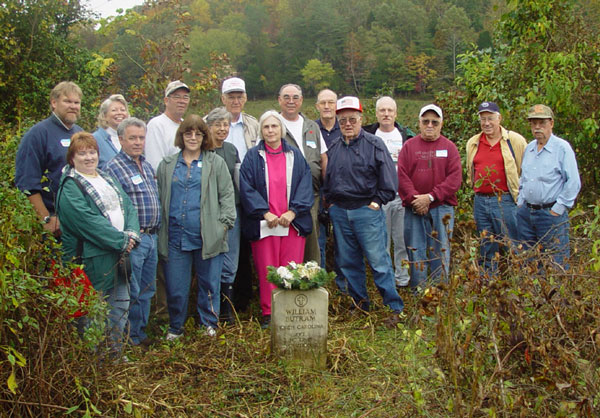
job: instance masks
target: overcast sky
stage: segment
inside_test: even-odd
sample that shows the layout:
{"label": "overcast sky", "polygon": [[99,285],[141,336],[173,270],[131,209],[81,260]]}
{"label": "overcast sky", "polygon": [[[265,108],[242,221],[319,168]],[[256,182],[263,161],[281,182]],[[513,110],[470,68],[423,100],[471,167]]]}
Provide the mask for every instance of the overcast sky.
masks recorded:
{"label": "overcast sky", "polygon": [[87,3],[89,5],[89,9],[101,15],[101,17],[107,17],[112,16],[117,14],[116,11],[117,9],[122,8],[124,11],[137,5],[141,5],[145,0],[84,0],[83,3]]}

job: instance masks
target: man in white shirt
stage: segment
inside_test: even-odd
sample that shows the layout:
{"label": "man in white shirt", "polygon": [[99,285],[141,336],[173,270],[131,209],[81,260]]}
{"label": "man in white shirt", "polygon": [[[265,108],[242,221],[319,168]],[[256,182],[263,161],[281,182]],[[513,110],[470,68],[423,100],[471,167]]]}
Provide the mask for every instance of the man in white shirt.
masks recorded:
{"label": "man in white shirt", "polygon": [[247,100],[247,96],[245,87],[245,83],[242,79],[235,77],[223,80],[221,100],[226,109],[232,116],[229,134],[225,141],[233,144],[237,149],[241,161],[243,161],[247,151],[255,145],[257,141],[259,128],[258,121],[252,116],[242,111]]}
{"label": "man in white shirt", "polygon": [[[374,124],[363,127],[364,130],[381,138],[389,151],[397,171],[399,153],[404,141],[413,136],[415,134],[407,128],[400,125],[396,122],[397,112],[397,105],[394,99],[388,96],[383,96],[376,101],[376,115],[378,122]],[[408,262],[408,256],[404,240],[404,213],[405,211],[400,198],[397,193],[394,200],[384,205],[383,208],[386,218],[387,234],[387,248],[389,252],[392,240],[394,244],[394,253],[395,277],[396,285],[400,287],[407,287],[410,280],[407,263],[403,265],[403,261]]]}
{"label": "man in white shirt", "polygon": [[315,202],[311,210],[311,214],[313,222],[313,232],[306,238],[305,255],[305,261],[313,260],[320,264],[320,253],[318,241],[318,212],[320,197],[320,190],[326,169],[327,161],[327,147],[321,134],[319,126],[313,121],[304,117],[300,112],[303,102],[302,89],[296,84],[286,84],[280,88],[278,100],[287,132],[285,139],[288,143],[296,147],[300,150],[310,166],[313,182],[313,189],[315,196]]}
{"label": "man in white shirt", "polygon": [[[165,103],[165,112],[160,115],[153,118],[148,122],[147,127],[144,154],[146,160],[152,167],[156,171],[160,162],[164,157],[178,153],[180,149],[174,146],[174,142],[176,133],[190,102],[190,88],[178,79],[169,83],[165,90],[164,105]],[[155,313],[161,313],[166,312],[167,308],[165,284],[165,280],[163,272],[163,262],[159,260],[159,265],[157,269],[155,301]]]}
{"label": "man in white shirt", "polygon": [[148,122],[145,147],[145,157],[155,171],[164,157],[178,153],[180,150],[174,144],[175,135],[190,102],[190,88],[184,83],[178,80],[169,83],[165,90],[165,95],[164,99],[165,107],[165,112],[158,116],[153,118]]}

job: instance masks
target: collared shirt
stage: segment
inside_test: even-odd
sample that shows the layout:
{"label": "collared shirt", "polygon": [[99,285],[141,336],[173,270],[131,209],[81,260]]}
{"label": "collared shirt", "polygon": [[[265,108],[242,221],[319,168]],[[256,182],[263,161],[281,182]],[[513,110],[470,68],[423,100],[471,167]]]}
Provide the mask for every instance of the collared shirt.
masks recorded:
{"label": "collared shirt", "polygon": [[492,146],[487,139],[485,133],[482,133],[479,142],[479,146],[473,160],[473,164],[475,173],[474,180],[475,178],[474,190],[475,192],[488,194],[495,193],[500,190],[504,192],[509,192],[508,188],[504,160],[502,153],[500,140]]}
{"label": "collared shirt", "polygon": [[224,141],[231,143],[235,146],[238,151],[240,161],[243,161],[246,154],[248,150],[245,139],[244,134],[244,129],[242,116],[241,113],[237,122],[231,122],[228,136]]}
{"label": "collared shirt", "polygon": [[328,157],[328,162],[323,191],[325,197],[328,202],[349,210],[355,209],[369,205],[372,201],[382,205],[394,199],[398,185],[396,173],[393,162],[385,145],[380,138],[361,129],[357,138],[351,140],[348,144],[341,138],[336,139],[327,153]]}
{"label": "collared shirt", "polygon": [[320,119],[314,120],[319,126],[321,133],[321,135],[324,140],[326,144],[327,148],[329,148],[334,140],[342,136],[340,127],[337,118],[333,127],[330,132],[324,127]]}
{"label": "collared shirt", "polygon": [[522,165],[522,170],[517,205],[521,206],[525,203],[540,205],[556,202],[550,210],[560,215],[568,208],[573,206],[581,185],[575,154],[567,141],[552,134],[543,148],[538,152],[537,147],[537,141],[535,140],[528,144],[525,150]]}
{"label": "collared shirt", "polygon": [[105,171],[117,179],[132,202],[138,213],[139,224],[141,228],[151,228],[158,227],[160,223],[160,205],[155,172],[151,165],[145,160],[144,156],[139,156],[143,170],[140,171],[138,164],[122,150],[116,156],[107,163]]}
{"label": "collared shirt", "polygon": [[202,249],[201,224],[200,220],[201,194],[202,162],[202,154],[198,160],[193,160],[188,168],[181,152],[178,158],[172,178],[170,207],[169,208],[169,244],[184,251]]}

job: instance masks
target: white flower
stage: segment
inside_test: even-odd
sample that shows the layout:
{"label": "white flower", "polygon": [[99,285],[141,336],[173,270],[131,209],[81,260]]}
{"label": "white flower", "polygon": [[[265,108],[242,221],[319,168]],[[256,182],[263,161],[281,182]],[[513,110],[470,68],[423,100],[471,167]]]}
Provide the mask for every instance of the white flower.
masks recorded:
{"label": "white flower", "polygon": [[297,262],[291,261],[290,260],[289,265],[291,269],[296,269],[298,265],[295,263]]}
{"label": "white flower", "polygon": [[306,268],[311,269],[316,268],[320,268],[320,267],[317,262],[313,261],[310,261],[305,264],[305,266]]}
{"label": "white flower", "polygon": [[292,288],[292,284],[291,280],[289,280],[286,278],[284,278],[283,281],[284,286],[286,289],[290,289]]}
{"label": "white flower", "polygon": [[309,273],[307,268],[303,265],[299,265],[297,269],[298,273],[299,273],[300,277],[305,278],[309,278],[308,273]]}
{"label": "white flower", "polygon": [[284,266],[282,266],[278,268],[276,272],[285,282],[286,278],[288,280],[293,280],[293,274]]}

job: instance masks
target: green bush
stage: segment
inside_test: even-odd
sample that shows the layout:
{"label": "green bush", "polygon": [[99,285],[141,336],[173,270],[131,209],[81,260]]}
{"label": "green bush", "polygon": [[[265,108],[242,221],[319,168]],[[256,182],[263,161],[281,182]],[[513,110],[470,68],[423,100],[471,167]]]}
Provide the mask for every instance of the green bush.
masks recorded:
{"label": "green bush", "polygon": [[[43,229],[26,196],[13,186],[14,158],[21,135],[12,135],[9,127],[0,133],[0,237],[0,343],[0,416],[43,416],[63,414],[70,409],[84,411],[93,409],[89,388],[98,384],[96,375],[97,355],[103,351],[99,344],[102,338],[102,327],[91,327],[82,339],[77,334],[71,314],[79,308],[78,295],[81,289],[69,290],[65,287],[53,285],[55,277],[69,277],[72,267],[60,265],[61,250],[52,237],[42,233]],[[90,316],[103,325],[106,312],[105,303],[92,296],[87,307]]]}

